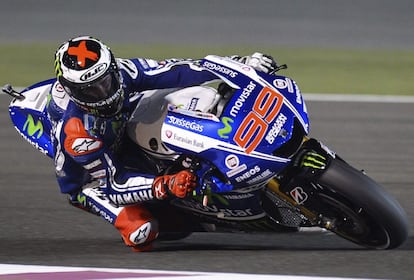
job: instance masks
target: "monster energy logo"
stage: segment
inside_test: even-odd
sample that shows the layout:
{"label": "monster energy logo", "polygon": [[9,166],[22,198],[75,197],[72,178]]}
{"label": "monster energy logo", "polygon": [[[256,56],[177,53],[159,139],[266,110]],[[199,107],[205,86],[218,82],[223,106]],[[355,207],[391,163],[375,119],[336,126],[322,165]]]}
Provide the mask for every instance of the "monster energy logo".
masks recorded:
{"label": "monster energy logo", "polygon": [[308,167],[316,169],[325,169],[326,165],[326,158],[323,156],[319,154],[312,152],[308,152],[303,158],[301,165],[303,167]]}
{"label": "monster energy logo", "polygon": [[228,134],[231,133],[232,129],[232,126],[230,124],[234,122],[231,118],[227,117],[223,117],[222,120],[221,120],[224,125],[225,126],[217,131],[218,135],[222,138],[227,139],[229,138]]}
{"label": "monster energy logo", "polygon": [[60,61],[60,56],[58,55],[56,55],[55,62],[55,72],[57,77],[59,77],[63,75],[61,68]]}
{"label": "monster energy logo", "polygon": [[39,139],[42,136],[43,132],[43,126],[39,119],[35,124],[35,122],[31,114],[30,113],[27,117],[27,119],[23,127],[23,131],[27,131],[28,135],[32,137],[34,135],[37,133],[37,137],[35,138]]}

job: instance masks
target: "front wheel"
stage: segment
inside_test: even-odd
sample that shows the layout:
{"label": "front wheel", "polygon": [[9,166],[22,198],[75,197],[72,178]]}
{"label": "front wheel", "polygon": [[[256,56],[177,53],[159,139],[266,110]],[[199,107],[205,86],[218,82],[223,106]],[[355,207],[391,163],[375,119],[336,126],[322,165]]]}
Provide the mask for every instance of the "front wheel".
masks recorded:
{"label": "front wheel", "polygon": [[339,159],[332,159],[327,169],[317,181],[316,184],[320,190],[314,194],[315,209],[309,209],[318,213],[320,217],[321,225],[342,237],[355,243],[369,248],[382,249],[390,249],[398,247],[407,239],[408,233],[408,220],[404,211],[397,201],[378,184],[362,172],[356,169]]}

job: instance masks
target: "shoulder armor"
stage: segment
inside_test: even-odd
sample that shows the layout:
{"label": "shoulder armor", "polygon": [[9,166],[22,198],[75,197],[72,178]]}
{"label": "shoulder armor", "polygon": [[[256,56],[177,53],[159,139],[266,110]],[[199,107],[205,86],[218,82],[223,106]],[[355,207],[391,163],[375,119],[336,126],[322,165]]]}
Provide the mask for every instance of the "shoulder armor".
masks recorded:
{"label": "shoulder armor", "polygon": [[66,135],[64,142],[64,146],[66,151],[73,156],[79,156],[89,154],[95,152],[100,149],[104,145],[100,139],[90,136],[87,132],[80,118],[73,117],[66,122],[64,126],[64,131]]}

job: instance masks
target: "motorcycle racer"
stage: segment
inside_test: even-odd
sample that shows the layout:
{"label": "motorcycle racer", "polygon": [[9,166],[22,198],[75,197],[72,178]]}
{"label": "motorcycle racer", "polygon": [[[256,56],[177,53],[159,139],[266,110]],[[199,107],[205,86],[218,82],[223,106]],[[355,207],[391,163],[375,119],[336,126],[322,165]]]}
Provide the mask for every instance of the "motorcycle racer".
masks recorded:
{"label": "motorcycle racer", "polygon": [[[147,204],[157,201],[161,202],[171,197],[183,198],[196,187],[196,176],[189,171],[184,170],[172,175],[159,175],[157,167],[124,133],[127,122],[145,90],[187,87],[213,81],[218,77],[196,66],[193,59],[171,59],[160,61],[144,58],[123,59],[115,58],[111,50],[99,40],[88,36],[81,36],[69,40],[60,46],[55,54],[55,69],[57,80],[51,89],[48,113],[53,124],[52,133],[56,177],[62,193],[69,194],[71,204],[80,208],[99,215],[115,226],[120,233],[125,244],[132,247],[135,251],[145,251],[150,250],[159,233],[168,228],[168,218],[162,219],[154,216]],[[243,57],[236,56],[232,57],[263,72],[272,72],[277,65],[271,57],[258,53]],[[162,213],[167,216],[173,213]]]}

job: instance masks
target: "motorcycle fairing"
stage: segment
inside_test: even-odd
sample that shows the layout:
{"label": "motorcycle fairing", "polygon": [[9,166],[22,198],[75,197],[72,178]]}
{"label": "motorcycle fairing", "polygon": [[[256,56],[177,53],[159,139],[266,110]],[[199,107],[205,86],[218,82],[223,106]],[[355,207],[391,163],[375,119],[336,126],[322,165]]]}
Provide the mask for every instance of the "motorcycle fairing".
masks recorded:
{"label": "motorcycle fairing", "polygon": [[21,93],[25,98],[22,100],[14,99],[9,106],[9,114],[14,126],[20,135],[38,150],[49,157],[53,157],[53,149],[50,137],[51,126],[47,114],[46,107],[48,100],[48,95],[51,87],[55,80],[56,79],[51,79],[33,85],[23,90]]}
{"label": "motorcycle fairing", "polygon": [[[286,77],[265,74],[261,75],[248,66],[225,58],[213,56],[208,56],[200,64],[218,76],[235,89],[235,93],[224,108],[223,112],[219,117],[220,122],[213,118],[207,118],[196,113],[188,114],[174,110],[169,110],[162,128],[162,141],[171,149],[180,153],[196,155],[209,161],[205,169],[198,173],[203,174],[211,164],[215,166],[223,173],[230,184],[238,188],[261,183],[274,176],[289,164],[291,155],[295,152],[299,145],[293,145],[289,151],[281,150],[290,141],[297,137],[300,143],[309,130],[309,123],[305,105],[299,90],[294,81]],[[214,192],[221,192],[230,190],[229,184],[224,184],[215,187]],[[181,122],[171,123],[170,118],[181,120]]]}
{"label": "motorcycle fairing", "polygon": [[228,192],[223,194],[213,193],[208,193],[208,205],[203,205],[201,201],[202,197],[200,196],[189,199],[181,200],[183,199],[176,199],[172,200],[172,204],[180,208],[189,210],[194,214],[201,214],[204,219],[212,219],[213,221],[222,220],[220,221],[235,222],[235,221],[242,222],[255,221],[266,216],[266,214],[261,205],[261,190],[257,189],[248,193]]}
{"label": "motorcycle fairing", "polygon": [[[309,132],[309,122],[306,105],[302,96],[300,90],[295,81],[285,76],[271,75],[261,72],[256,71],[249,66],[226,57],[222,57],[213,55],[208,55],[202,60],[201,65],[203,66],[209,71],[215,74],[233,88],[239,90],[249,85],[251,81],[257,81],[261,87],[268,87],[279,93],[283,96],[283,104],[289,108],[293,112],[295,117],[299,120],[307,135]],[[256,89],[256,95],[252,94],[249,95],[249,99],[254,101],[259,90]],[[237,94],[232,95],[237,97]]]}

